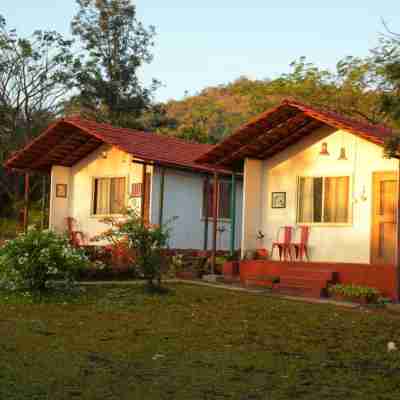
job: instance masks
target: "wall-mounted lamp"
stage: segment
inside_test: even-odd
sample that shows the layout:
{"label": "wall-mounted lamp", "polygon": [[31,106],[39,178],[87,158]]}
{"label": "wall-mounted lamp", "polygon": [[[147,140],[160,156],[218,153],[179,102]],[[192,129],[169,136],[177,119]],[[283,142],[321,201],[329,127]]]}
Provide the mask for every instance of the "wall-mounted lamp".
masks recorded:
{"label": "wall-mounted lamp", "polygon": [[102,153],[101,154],[103,159],[107,159],[108,156],[106,151],[102,151]]}
{"label": "wall-mounted lamp", "polygon": [[347,161],[348,159],[346,153],[346,149],[345,147],[341,147],[340,151],[340,155],[338,159],[338,160],[343,161]]}
{"label": "wall-mounted lamp", "polygon": [[368,198],[367,195],[367,193],[365,185],[364,185],[361,192],[358,196],[354,196],[354,198],[353,202],[356,204],[360,202],[366,202]]}
{"label": "wall-mounted lamp", "polygon": [[330,154],[328,150],[328,144],[327,142],[323,142],[321,146],[321,150],[319,154],[322,156],[329,156]]}

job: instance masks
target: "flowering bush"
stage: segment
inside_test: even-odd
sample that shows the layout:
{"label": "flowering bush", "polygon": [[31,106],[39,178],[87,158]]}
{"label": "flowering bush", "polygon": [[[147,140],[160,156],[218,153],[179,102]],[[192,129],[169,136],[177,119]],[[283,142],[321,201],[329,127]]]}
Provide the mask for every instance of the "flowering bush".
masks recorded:
{"label": "flowering bush", "polygon": [[170,235],[169,221],[161,226],[144,223],[134,210],[127,209],[123,219],[115,219],[109,218],[102,221],[109,225],[110,229],[103,234],[97,237],[97,240],[107,240],[115,246],[120,246],[124,243],[133,255],[130,262],[136,266],[147,280],[150,286],[154,286],[155,279],[160,286],[161,281],[162,269],[165,259],[163,251],[167,246]]}
{"label": "flowering bush", "polygon": [[21,289],[36,290],[41,291],[45,289],[48,282],[56,278],[65,280],[69,283],[73,282],[78,272],[87,265],[88,259],[80,250],[71,247],[67,238],[50,231],[42,231],[35,228],[30,228],[26,234],[21,234],[14,239],[6,242],[4,246],[0,248],[0,285],[11,290]]}

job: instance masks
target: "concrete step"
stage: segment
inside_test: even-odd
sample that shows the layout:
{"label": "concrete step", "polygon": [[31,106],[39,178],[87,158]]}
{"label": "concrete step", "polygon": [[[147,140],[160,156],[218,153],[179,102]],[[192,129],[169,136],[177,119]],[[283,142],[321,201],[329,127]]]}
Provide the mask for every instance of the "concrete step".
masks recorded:
{"label": "concrete step", "polygon": [[315,287],[319,287],[323,288],[327,287],[329,281],[323,278],[310,278],[306,277],[288,276],[281,276],[280,278],[280,282],[278,282],[282,285],[294,285]]}
{"label": "concrete step", "polygon": [[276,293],[296,296],[300,296],[318,298],[325,294],[323,288],[303,286],[301,285],[285,285],[277,284],[272,289],[274,293]]}

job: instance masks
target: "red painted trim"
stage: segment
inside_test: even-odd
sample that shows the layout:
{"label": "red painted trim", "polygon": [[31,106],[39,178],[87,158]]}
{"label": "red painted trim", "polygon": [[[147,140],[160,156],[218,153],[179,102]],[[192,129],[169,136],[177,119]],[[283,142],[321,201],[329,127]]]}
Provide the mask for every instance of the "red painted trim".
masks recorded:
{"label": "red painted trim", "polygon": [[309,277],[313,270],[324,271],[335,273],[336,278],[338,283],[351,284],[351,283],[375,288],[379,290],[383,296],[388,297],[395,301],[399,300],[397,289],[397,268],[393,265],[375,265],[365,264],[343,263],[293,262],[283,262],[259,260],[254,260],[250,261],[240,261],[240,278],[242,283],[254,276],[290,276],[292,270],[304,270],[304,277],[307,278],[307,270],[310,271]]}
{"label": "red painted trim", "polygon": [[[251,119],[223,141],[207,152],[199,157],[196,161],[200,163],[204,163],[218,165],[225,156],[236,152],[247,145],[265,131],[265,125],[273,115],[278,115],[282,112],[292,109],[302,112],[305,117],[310,117],[322,123],[333,127],[337,129],[343,129],[364,139],[378,145],[383,146],[385,139],[393,134],[392,128],[382,125],[375,125],[342,115],[336,112],[312,106],[296,101],[290,99],[286,99],[279,105],[262,113]],[[272,144],[267,145],[272,147]]]}

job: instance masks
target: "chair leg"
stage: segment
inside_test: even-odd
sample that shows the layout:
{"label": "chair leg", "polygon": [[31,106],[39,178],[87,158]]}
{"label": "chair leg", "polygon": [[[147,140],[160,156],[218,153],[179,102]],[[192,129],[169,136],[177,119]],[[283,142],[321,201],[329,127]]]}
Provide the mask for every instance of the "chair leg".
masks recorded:
{"label": "chair leg", "polygon": [[288,246],[288,247],[287,251],[288,249],[289,260],[292,261],[293,261],[292,251],[292,247],[290,246]]}
{"label": "chair leg", "polygon": [[296,245],[292,245],[291,247],[291,251],[294,251],[294,257],[297,262],[298,256],[298,250]]}
{"label": "chair leg", "polygon": [[296,257],[300,263],[303,259],[303,249],[301,245],[297,245],[296,248]]}
{"label": "chair leg", "polygon": [[309,256],[308,247],[306,246],[304,246],[304,253],[306,258],[309,263],[310,260]]}
{"label": "chair leg", "polygon": [[284,249],[284,261],[288,261],[288,258],[291,262],[292,260],[292,258],[290,246],[286,246],[285,244]]}
{"label": "chair leg", "polygon": [[278,247],[279,251],[279,256],[281,262],[282,260],[282,254],[283,250],[282,246],[279,245]]}

